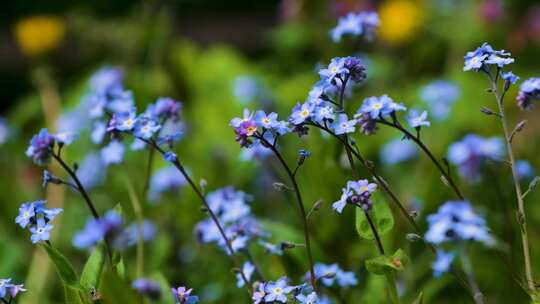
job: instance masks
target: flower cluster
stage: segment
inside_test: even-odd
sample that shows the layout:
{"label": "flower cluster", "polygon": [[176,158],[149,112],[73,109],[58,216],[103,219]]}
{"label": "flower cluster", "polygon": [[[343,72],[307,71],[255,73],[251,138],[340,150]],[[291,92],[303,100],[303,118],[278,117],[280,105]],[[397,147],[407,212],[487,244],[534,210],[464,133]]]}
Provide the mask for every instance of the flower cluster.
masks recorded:
{"label": "flower cluster", "polygon": [[447,201],[438,209],[437,213],[429,215],[427,218],[429,224],[429,228],[425,235],[425,240],[434,244],[440,244],[452,241],[466,241],[470,240],[480,242],[488,246],[494,245],[495,241],[489,232],[484,219],[475,213],[468,201]]}
{"label": "flower cluster", "polygon": [[142,223],[140,227],[136,223],[126,227],[122,218],[118,212],[110,210],[104,216],[98,219],[92,218],[88,220],[83,230],[79,231],[73,238],[73,245],[78,248],[83,249],[93,247],[98,243],[104,241],[115,250],[124,250],[127,246],[135,244],[139,239],[139,233],[141,233],[140,238],[144,241],[148,241],[154,238],[156,231],[155,226],[149,222]]}
{"label": "flower cluster", "polygon": [[51,209],[45,208],[46,201],[42,200],[39,201],[23,203],[19,209],[19,214],[14,221],[23,228],[29,228],[30,232],[32,233],[31,238],[32,243],[37,243],[41,241],[50,241],[50,233],[53,228],[51,221],[59,214],[63,211],[61,208],[55,208]]}
{"label": "flower cluster", "polygon": [[30,142],[30,144],[26,151],[26,155],[32,159],[35,164],[42,166],[48,164],[54,152],[54,148],[56,144],[60,147],[64,145],[69,145],[76,139],[77,135],[73,133],[64,132],[55,134],[50,134],[47,129],[41,129],[39,133],[33,136]]}
{"label": "flower cluster", "polygon": [[[249,241],[257,240],[262,241],[262,238],[267,237],[268,233],[264,231],[262,227],[258,222],[251,214],[251,210],[247,202],[251,199],[248,195],[242,191],[238,191],[231,187],[226,187],[214,191],[207,194],[206,199],[211,209],[216,215],[224,230],[225,234],[230,242],[234,253],[247,247]],[[203,243],[216,243],[229,254],[225,241],[220,233],[216,224],[210,217],[197,224],[195,230],[198,240]]]}
{"label": "flower cluster", "polygon": [[369,183],[367,179],[356,181],[348,181],[346,187],[342,189],[342,193],[341,198],[337,201],[333,203],[332,208],[339,213],[341,213],[346,205],[347,204],[351,204],[361,208],[365,211],[367,211],[372,207],[371,194],[377,189],[377,185],[373,183]]}
{"label": "flower cluster", "polygon": [[[257,288],[253,293],[252,298],[253,304],[274,303],[289,303],[312,304],[329,304],[330,300],[325,296],[320,297],[309,284],[294,285],[290,285],[288,277],[282,277],[275,281],[261,282],[256,283]],[[330,284],[325,284],[325,286],[331,286],[336,279],[329,278],[333,276],[335,277],[336,273],[330,271],[341,271],[338,266],[326,272],[323,275],[332,280]],[[344,286],[356,285],[356,279],[353,274],[354,283],[350,278],[352,277],[347,278]],[[348,277],[348,273],[344,275]]]}
{"label": "flower cluster", "polygon": [[540,100],[540,78],[534,77],[526,80],[521,83],[519,92],[517,98],[517,103],[520,108],[524,110],[531,110],[533,107],[533,100]]}
{"label": "flower cluster", "polygon": [[172,288],[172,290],[173,296],[176,304],[194,304],[198,303],[199,299],[197,296],[192,296],[191,294],[193,289],[192,288],[188,289],[186,287],[180,286],[182,287]]}
{"label": "flower cluster", "polygon": [[152,300],[157,300],[161,298],[161,289],[159,283],[153,280],[148,279],[144,278],[140,278],[132,282],[132,288],[133,288],[140,294],[147,297]]}
{"label": "flower cluster", "polygon": [[[27,291],[26,290],[23,284],[13,284],[11,283],[11,279],[7,278],[9,279],[0,279],[0,299],[5,300],[2,302],[7,303],[11,303],[14,298],[16,298],[19,293]],[[6,300],[8,295],[10,300]]]}
{"label": "flower cluster", "polygon": [[486,138],[473,134],[467,135],[461,140],[451,145],[448,150],[448,159],[450,163],[458,166],[460,175],[470,181],[475,182],[481,178],[480,170],[487,160],[496,160],[501,158],[505,153],[503,140],[497,137]]}
{"label": "flower cluster", "polygon": [[464,66],[463,70],[468,71],[472,70],[477,71],[483,70],[487,71],[492,66],[496,66],[497,68],[501,68],[505,66],[514,62],[514,59],[510,57],[511,54],[502,50],[498,51],[493,49],[488,43],[484,43],[474,51],[468,52],[464,57]]}
{"label": "flower cluster", "polygon": [[431,82],[422,88],[420,92],[420,97],[428,106],[430,110],[430,114],[437,120],[443,120],[447,118],[450,112],[452,105],[457,99],[459,97],[460,93],[458,86],[451,82],[443,80],[436,80]]}
{"label": "flower cluster", "polygon": [[175,167],[171,166],[167,166],[160,169],[153,174],[150,180],[148,195],[148,199],[152,202],[156,202],[160,200],[162,193],[169,191],[176,191],[186,184],[186,181],[184,177]]}
{"label": "flower cluster", "polygon": [[334,42],[337,42],[341,41],[342,37],[346,35],[350,35],[356,37],[364,35],[368,40],[372,40],[376,29],[379,27],[380,23],[379,17],[376,12],[364,11],[365,12],[352,13],[354,12],[349,13],[345,16],[339,18],[337,26],[331,30],[330,34]]}

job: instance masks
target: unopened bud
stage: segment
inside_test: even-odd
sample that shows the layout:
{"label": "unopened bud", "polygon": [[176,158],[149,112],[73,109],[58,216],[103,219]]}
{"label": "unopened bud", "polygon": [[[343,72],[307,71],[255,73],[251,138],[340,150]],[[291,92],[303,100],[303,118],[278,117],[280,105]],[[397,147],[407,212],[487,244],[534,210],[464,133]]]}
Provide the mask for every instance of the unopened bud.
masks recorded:
{"label": "unopened bud", "polygon": [[497,113],[490,109],[485,107],[482,107],[480,110],[480,112],[486,115],[497,115]]}
{"label": "unopened bud", "polygon": [[540,182],[540,177],[538,176],[537,176],[530,182],[529,187],[530,191],[534,191],[537,187]]}
{"label": "unopened bud", "polygon": [[296,244],[289,242],[281,242],[280,245],[280,249],[283,250],[292,249],[296,247]]}
{"label": "unopened bud", "polygon": [[420,235],[413,233],[409,233],[407,234],[406,235],[406,239],[411,242],[416,242],[422,240],[422,237]]}
{"label": "unopened bud", "polygon": [[273,186],[275,190],[279,191],[283,191],[290,190],[290,188],[286,185],[283,183],[277,182],[275,182],[271,185]]}

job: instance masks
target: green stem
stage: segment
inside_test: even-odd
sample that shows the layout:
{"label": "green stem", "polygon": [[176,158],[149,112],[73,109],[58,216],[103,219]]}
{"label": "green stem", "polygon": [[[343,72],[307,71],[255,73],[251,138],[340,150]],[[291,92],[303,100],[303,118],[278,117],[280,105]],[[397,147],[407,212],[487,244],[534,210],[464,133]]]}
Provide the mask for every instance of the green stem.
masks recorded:
{"label": "green stem", "polygon": [[482,292],[481,292],[474,276],[472,268],[472,264],[467,251],[467,248],[463,248],[461,251],[461,255],[460,255],[463,267],[464,270],[470,285],[474,293],[473,298],[476,304],[484,304],[484,298]]}
{"label": "green stem", "polygon": [[397,286],[395,279],[395,275],[390,273],[385,275],[386,279],[388,283],[388,290],[390,299],[392,304],[399,304],[400,302]]}
{"label": "green stem", "polygon": [[[535,285],[531,262],[526,219],[523,196],[518,174],[514,155],[511,142],[511,132],[509,128],[505,113],[504,104],[504,93],[501,94],[497,85],[497,78],[495,78],[488,70],[487,73],[491,81],[491,88],[495,96],[497,105],[499,110],[499,117],[503,130],[505,141],[505,143],[509,159],[517,201],[517,219],[520,226],[520,230],[523,254],[526,279],[529,292],[535,295],[536,291],[536,287]],[[497,76],[500,71],[497,69]]]}
{"label": "green stem", "polygon": [[144,273],[144,247],[143,230],[144,218],[142,208],[139,200],[136,194],[133,185],[126,174],[125,180],[133,210],[137,219],[137,236],[136,259],[136,274],[138,278],[143,277]]}

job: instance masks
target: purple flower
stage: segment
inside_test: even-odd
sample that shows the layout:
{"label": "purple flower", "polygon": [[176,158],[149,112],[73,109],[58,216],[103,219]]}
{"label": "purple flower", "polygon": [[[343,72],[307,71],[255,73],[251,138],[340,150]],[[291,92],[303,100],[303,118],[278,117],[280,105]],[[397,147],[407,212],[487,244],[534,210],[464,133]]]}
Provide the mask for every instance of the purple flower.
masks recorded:
{"label": "purple flower", "polygon": [[102,149],[100,153],[103,164],[107,166],[113,164],[117,164],[122,162],[124,155],[124,147],[122,143],[118,141],[114,140],[116,141],[111,141],[108,145],[103,148]]}
{"label": "purple flower", "polygon": [[180,286],[182,287],[172,288],[172,291],[175,301],[176,304],[194,304],[198,302],[198,297],[196,296],[191,296],[192,289],[187,289],[186,287]]}
{"label": "purple flower", "polygon": [[270,302],[274,301],[276,302],[287,303],[287,295],[293,291],[294,287],[287,285],[287,278],[281,278],[275,282],[268,282],[265,287],[265,291],[266,295],[264,299],[266,302]]}
{"label": "purple flower", "polygon": [[484,66],[489,65],[495,65],[501,68],[505,65],[509,64],[514,62],[514,59],[509,57],[510,53],[505,52],[504,50],[498,51],[494,50],[489,44],[485,43],[482,46],[478,47],[475,51],[469,52],[464,56],[464,66],[463,70],[468,71],[472,70],[477,71],[481,70]]}
{"label": "purple flower", "polygon": [[168,120],[176,120],[179,118],[180,112],[182,108],[182,104],[174,99],[167,97],[160,97],[154,104],[150,104],[147,109],[145,113],[147,115],[150,117],[155,118],[161,121]]}
{"label": "purple flower", "polygon": [[367,179],[356,181],[348,181],[346,187],[342,189],[342,193],[341,198],[337,201],[333,203],[332,208],[340,214],[347,203],[359,206],[365,211],[369,210],[371,206],[371,202],[370,198],[372,193],[377,189],[377,185],[373,183],[369,183]]}
{"label": "purple flower", "polygon": [[55,137],[48,132],[47,129],[41,129],[37,135],[34,135],[30,142],[30,146],[26,149],[26,155],[32,159],[34,163],[41,166],[46,164],[50,162],[51,156],[52,151],[55,143]]}
{"label": "purple flower", "polygon": [[352,120],[348,120],[348,118],[346,114],[339,114],[337,120],[332,124],[332,128],[334,129],[335,134],[340,135],[349,133],[353,133],[355,130],[355,126],[358,122],[354,119]]}
{"label": "purple flower", "polygon": [[520,89],[517,98],[517,103],[519,107],[523,110],[531,110],[533,107],[533,101],[540,100],[540,78],[534,77],[526,80],[520,85]]}
{"label": "purple flower", "polygon": [[16,298],[17,295],[22,292],[26,292],[28,290],[26,289],[25,289],[23,284],[11,284],[7,289],[8,292],[13,299]]}
{"label": "purple flower", "polygon": [[423,111],[420,115],[416,110],[410,110],[407,119],[408,123],[411,128],[420,128],[423,126],[430,127],[430,122],[426,120],[428,115],[427,111]]}
{"label": "purple flower", "polygon": [[377,128],[377,123],[375,119],[371,117],[372,116],[368,113],[359,113],[354,116],[360,126],[360,130],[363,134],[368,135],[372,135],[376,132]]}
{"label": "purple flower", "polygon": [[50,231],[52,230],[53,226],[47,223],[44,218],[38,218],[35,226],[31,226],[29,230],[32,234],[31,236],[31,240],[33,244],[37,243],[41,241],[46,241],[50,240]]}
{"label": "purple flower", "polygon": [[441,275],[449,270],[453,261],[455,257],[455,254],[450,252],[446,252],[442,250],[438,249],[436,252],[436,259],[432,264],[431,266],[433,270],[433,276],[436,277],[440,277]]}
{"label": "purple flower", "polygon": [[158,300],[161,296],[161,289],[159,283],[155,281],[148,279],[144,278],[140,278],[132,282],[132,286],[136,291],[142,295],[154,300]]}
{"label": "purple flower", "polygon": [[236,117],[231,120],[229,124],[231,126],[236,129],[237,128],[239,128],[242,123],[246,122],[253,121],[253,114],[248,110],[250,109],[244,109],[243,112],[243,116],[240,118]]}

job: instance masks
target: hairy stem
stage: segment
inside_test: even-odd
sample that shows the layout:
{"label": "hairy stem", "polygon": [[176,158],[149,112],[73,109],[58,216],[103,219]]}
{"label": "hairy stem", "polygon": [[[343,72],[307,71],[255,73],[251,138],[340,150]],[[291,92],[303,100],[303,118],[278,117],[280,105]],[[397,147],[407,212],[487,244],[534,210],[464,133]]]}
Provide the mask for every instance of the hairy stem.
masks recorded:
{"label": "hairy stem", "polygon": [[314,269],[314,264],[312,255],[308,221],[300,190],[296,179],[295,175],[286,162],[281,154],[277,149],[275,145],[270,143],[262,136],[258,137],[264,144],[264,145],[271,149],[280,162],[284,168],[293,186],[297,201],[299,210],[303,225],[304,239],[306,247],[306,252],[308,257],[310,277],[310,281],[313,288],[316,288],[316,281]]}
{"label": "hairy stem", "polygon": [[[528,290],[534,293],[536,290],[532,269],[526,221],[526,216],[524,206],[523,196],[518,174],[514,155],[511,142],[511,132],[509,128],[505,113],[504,104],[504,93],[500,93],[497,83],[497,78],[494,78],[492,74],[488,71],[487,73],[491,81],[491,88],[495,96],[497,105],[499,110],[499,117],[503,130],[507,152],[512,173],[513,181],[517,199],[517,206],[518,210],[517,215],[518,224],[520,225],[520,230],[524,261],[525,272]],[[497,76],[499,72],[497,71]]]}
{"label": "hairy stem", "polygon": [[[202,192],[194,182],[178,159],[175,159],[172,163],[179,171],[188,182],[190,186],[199,198],[203,204],[206,210],[209,214],[212,220],[218,229],[220,234],[223,239],[228,250],[232,261],[234,266],[237,270],[241,277],[244,282],[249,294],[252,294],[252,287],[249,282],[242,270],[241,265],[234,253],[235,253],[230,240],[226,235],[224,230],[217,216],[211,208]],[[165,155],[166,152],[162,149],[152,140],[144,140],[148,143],[161,154]]]}

